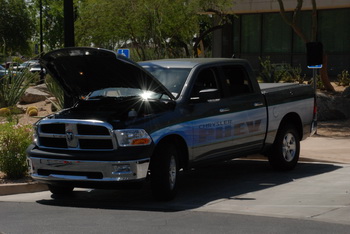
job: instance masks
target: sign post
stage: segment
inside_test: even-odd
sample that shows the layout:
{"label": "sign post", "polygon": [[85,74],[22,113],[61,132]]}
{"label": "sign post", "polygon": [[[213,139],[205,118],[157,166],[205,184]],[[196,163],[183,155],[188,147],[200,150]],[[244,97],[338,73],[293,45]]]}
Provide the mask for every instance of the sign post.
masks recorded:
{"label": "sign post", "polygon": [[317,70],[322,68],[323,60],[323,46],[321,42],[308,42],[307,44],[306,42],[307,56],[307,66],[308,68],[313,70],[313,85],[314,89],[315,101],[314,120],[312,125],[312,129],[316,129],[314,133],[317,133],[317,113],[316,109],[317,85]]}
{"label": "sign post", "polygon": [[317,85],[317,69],[321,69],[322,68],[323,60],[323,46],[321,42],[308,42],[307,44],[306,42],[307,56],[307,66],[309,69],[313,69],[313,80],[315,93],[316,93]]}
{"label": "sign post", "polygon": [[320,65],[312,66],[308,66],[308,68],[313,70],[313,86],[316,93],[317,87],[317,69],[321,69],[322,68],[322,64]]}
{"label": "sign post", "polygon": [[118,48],[117,53],[122,55],[128,58],[130,58],[130,50],[128,49],[119,49]]}

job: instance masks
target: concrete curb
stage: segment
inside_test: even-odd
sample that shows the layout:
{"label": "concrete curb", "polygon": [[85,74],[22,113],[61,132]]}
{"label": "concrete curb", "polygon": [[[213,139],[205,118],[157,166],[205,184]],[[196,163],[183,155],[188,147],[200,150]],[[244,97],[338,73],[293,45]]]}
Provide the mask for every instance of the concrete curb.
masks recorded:
{"label": "concrete curb", "polygon": [[0,196],[17,194],[24,193],[28,193],[44,191],[48,190],[48,188],[46,184],[42,184],[37,182],[30,182],[32,183],[28,183],[8,184],[0,184]]}

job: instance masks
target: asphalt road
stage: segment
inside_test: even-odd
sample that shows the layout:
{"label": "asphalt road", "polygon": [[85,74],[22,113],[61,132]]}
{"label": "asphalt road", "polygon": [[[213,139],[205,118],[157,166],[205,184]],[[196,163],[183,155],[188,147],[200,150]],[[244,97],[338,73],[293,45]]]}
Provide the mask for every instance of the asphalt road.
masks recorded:
{"label": "asphalt road", "polygon": [[175,200],[171,202],[154,202],[147,185],[141,190],[121,190],[117,191],[76,189],[72,197],[54,197],[48,191],[42,192],[4,196],[0,196],[0,233],[134,233],[315,233],[350,233],[350,164],[320,163],[300,163],[295,170],[288,172],[278,172],[272,171],[267,162],[258,160],[235,160],[228,163],[222,163],[188,172],[181,176],[180,192]]}

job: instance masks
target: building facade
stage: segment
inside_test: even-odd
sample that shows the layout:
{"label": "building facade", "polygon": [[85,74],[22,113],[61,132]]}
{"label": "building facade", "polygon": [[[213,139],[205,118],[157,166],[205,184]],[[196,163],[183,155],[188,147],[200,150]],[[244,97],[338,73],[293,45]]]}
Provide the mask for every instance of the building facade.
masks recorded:
{"label": "building facade", "polygon": [[[225,26],[222,30],[218,30],[214,33],[213,40],[213,57],[236,57],[248,59],[252,64],[254,70],[258,72],[260,68],[260,58],[270,57],[271,63],[286,63],[295,66],[300,66],[305,74],[309,75],[313,73],[306,67],[306,47],[305,43],[282,18],[280,14],[280,8],[277,0],[236,0],[234,6],[231,10],[233,24]],[[328,58],[328,72],[331,77],[335,77],[344,70],[350,71],[350,0],[316,0],[317,6],[317,16],[318,28],[316,41],[322,42],[324,51]],[[311,0],[304,0],[304,2],[298,23],[306,36],[311,40],[312,14]],[[297,0],[283,0],[288,17],[292,17],[292,14],[297,4]]]}

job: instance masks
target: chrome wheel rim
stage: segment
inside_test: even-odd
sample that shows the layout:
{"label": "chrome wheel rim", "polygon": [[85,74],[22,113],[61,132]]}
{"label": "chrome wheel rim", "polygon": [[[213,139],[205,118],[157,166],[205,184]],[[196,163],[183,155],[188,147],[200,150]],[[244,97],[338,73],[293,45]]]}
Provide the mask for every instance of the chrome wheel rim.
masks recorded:
{"label": "chrome wheel rim", "polygon": [[170,189],[173,190],[175,186],[176,182],[177,169],[175,157],[173,156],[172,155],[170,159],[169,172],[169,181]]}
{"label": "chrome wheel rim", "polygon": [[290,162],[293,160],[296,154],[296,150],[297,148],[296,144],[296,140],[293,134],[289,133],[287,133],[283,139],[283,143],[282,148],[283,156],[285,160],[285,161]]}

